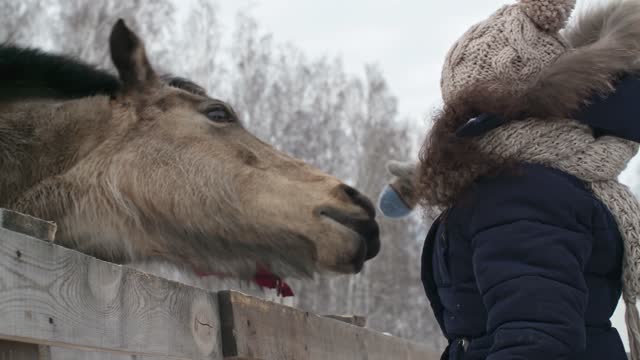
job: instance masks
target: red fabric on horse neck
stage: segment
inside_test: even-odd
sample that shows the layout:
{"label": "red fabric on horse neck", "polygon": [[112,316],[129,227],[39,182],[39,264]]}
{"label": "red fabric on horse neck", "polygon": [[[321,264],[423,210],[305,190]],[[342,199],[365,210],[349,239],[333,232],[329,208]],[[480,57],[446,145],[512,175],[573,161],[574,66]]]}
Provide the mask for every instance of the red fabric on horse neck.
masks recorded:
{"label": "red fabric on horse neck", "polygon": [[[285,297],[293,297],[294,294],[290,286],[279,277],[263,266],[256,266],[256,272],[253,278],[254,283],[263,288],[276,289],[278,296]],[[232,276],[228,274],[216,272],[205,272],[196,269],[194,271],[197,276],[201,277],[214,276],[222,278]]]}

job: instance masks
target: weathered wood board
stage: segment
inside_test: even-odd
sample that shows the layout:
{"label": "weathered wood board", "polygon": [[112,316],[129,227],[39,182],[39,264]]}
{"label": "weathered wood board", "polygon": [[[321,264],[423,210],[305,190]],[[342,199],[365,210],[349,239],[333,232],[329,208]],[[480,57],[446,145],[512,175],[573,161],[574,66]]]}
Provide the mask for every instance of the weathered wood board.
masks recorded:
{"label": "weathered wood board", "polygon": [[366,317],[353,315],[349,316],[350,315],[322,315],[325,317],[337,320],[353,325],[360,327],[365,327],[366,325]]}
{"label": "weathered wood board", "polygon": [[424,346],[352,325],[364,326],[365,318],[349,316],[322,317],[289,307],[228,291],[216,294],[149,275],[139,271],[98,260],[51,243],[56,225],[0,209],[0,360],[111,360],[222,359],[224,354],[226,360],[265,360],[366,359],[423,360],[440,359],[436,352]]}
{"label": "weathered wood board", "polygon": [[[78,350],[65,348],[51,347],[47,355],[38,360],[166,360],[171,358],[163,357],[155,357],[136,355],[129,355],[113,353],[99,352]],[[4,360],[1,357],[0,360]]]}
{"label": "weathered wood board", "polygon": [[167,360],[167,357],[151,357],[136,355],[128,355],[115,353],[88,351],[67,348],[51,347],[43,345],[6,341],[0,340],[0,360]]}
{"label": "weathered wood board", "polygon": [[80,253],[0,227],[0,339],[29,343],[75,348],[91,351],[100,350],[123,354],[136,354],[137,358],[204,359],[222,359],[219,313],[216,295],[200,289],[190,287],[146,274],[129,268],[98,260]]}
{"label": "weathered wood board", "polygon": [[218,292],[221,315],[224,356],[234,359],[277,360],[359,360],[439,360],[441,355],[425,346],[348,324],[341,321],[315,315],[293,308],[273,303],[231,291]]}
{"label": "weathered wood board", "polygon": [[0,208],[0,228],[4,228],[15,232],[20,233],[44,240],[53,241],[55,237],[55,233],[57,228],[55,223],[39,219],[28,215],[5,209]]}

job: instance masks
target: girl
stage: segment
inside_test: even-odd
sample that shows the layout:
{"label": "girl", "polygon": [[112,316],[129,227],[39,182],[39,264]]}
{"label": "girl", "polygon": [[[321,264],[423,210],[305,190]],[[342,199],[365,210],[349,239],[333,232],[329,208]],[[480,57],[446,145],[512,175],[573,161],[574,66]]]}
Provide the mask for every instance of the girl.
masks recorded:
{"label": "girl", "polygon": [[[472,27],[451,49],[445,61],[441,83],[444,105],[424,143],[415,177],[415,195],[428,212],[439,214],[426,239],[422,262],[423,282],[435,315],[449,343],[442,359],[489,360],[524,359],[620,360],[627,359],[620,337],[609,321],[622,293],[626,303],[632,358],[638,360],[640,328],[635,302],[640,290],[640,206],[630,191],[616,180],[638,149],[636,141],[640,140],[640,81],[633,74],[640,70],[640,0],[616,1],[587,13],[561,35],[576,0],[525,0],[502,8],[485,21]],[[381,196],[381,207],[396,216],[416,202],[407,197],[406,182],[402,192],[390,187]]]}

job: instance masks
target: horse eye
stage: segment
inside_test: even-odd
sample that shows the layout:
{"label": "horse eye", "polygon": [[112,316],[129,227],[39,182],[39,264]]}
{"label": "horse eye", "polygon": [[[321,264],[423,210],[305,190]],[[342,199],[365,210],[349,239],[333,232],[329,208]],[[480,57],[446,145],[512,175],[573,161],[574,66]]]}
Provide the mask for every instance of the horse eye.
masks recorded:
{"label": "horse eye", "polygon": [[219,123],[226,123],[233,122],[234,118],[230,111],[226,107],[222,105],[216,105],[206,110],[206,116],[212,121]]}

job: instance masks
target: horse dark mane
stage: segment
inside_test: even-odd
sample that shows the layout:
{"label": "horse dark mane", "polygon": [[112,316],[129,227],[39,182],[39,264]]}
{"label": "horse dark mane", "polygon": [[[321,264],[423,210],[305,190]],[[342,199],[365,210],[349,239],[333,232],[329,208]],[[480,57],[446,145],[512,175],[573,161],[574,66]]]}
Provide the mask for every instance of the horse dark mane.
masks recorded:
{"label": "horse dark mane", "polygon": [[[120,88],[121,84],[117,76],[81,61],[68,56],[47,53],[31,48],[26,48],[5,44],[0,44],[0,101],[4,100],[34,98],[46,98],[73,99],[97,95],[114,96]],[[206,91],[198,85],[184,78],[166,75],[161,78],[169,85],[198,95],[206,96]]]}
{"label": "horse dark mane", "polygon": [[68,56],[49,54],[36,49],[24,48],[12,45],[0,44],[0,100],[20,98],[61,98],[66,99],[79,98],[96,95],[114,95],[120,87],[120,82],[116,76]]}

